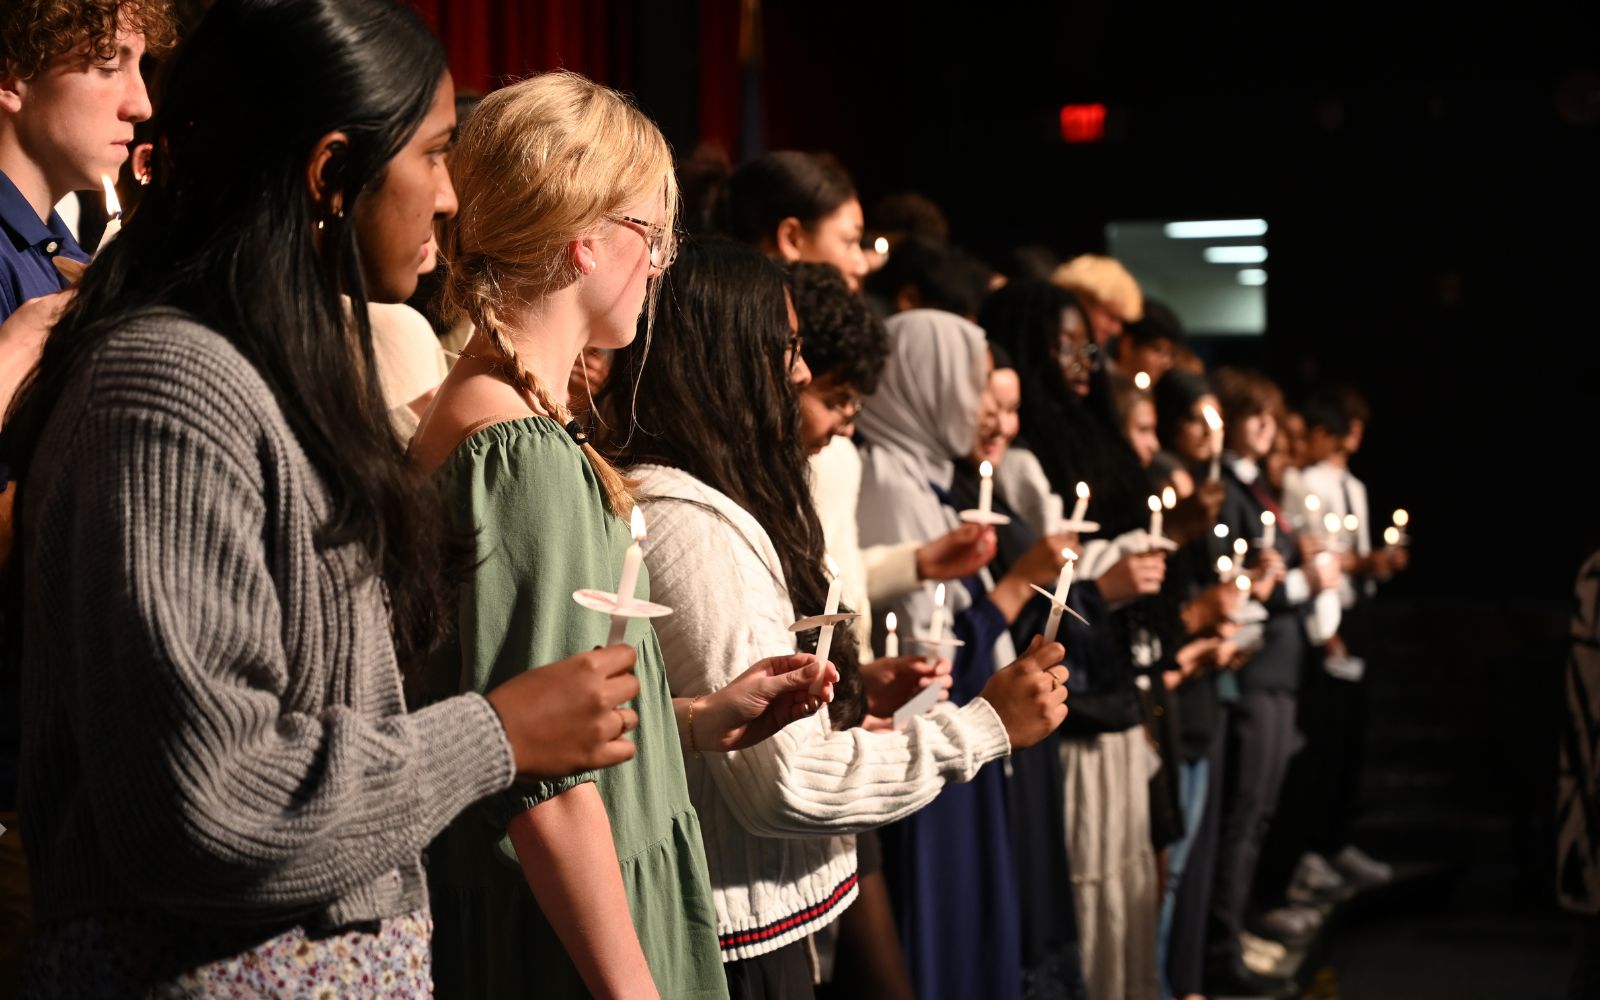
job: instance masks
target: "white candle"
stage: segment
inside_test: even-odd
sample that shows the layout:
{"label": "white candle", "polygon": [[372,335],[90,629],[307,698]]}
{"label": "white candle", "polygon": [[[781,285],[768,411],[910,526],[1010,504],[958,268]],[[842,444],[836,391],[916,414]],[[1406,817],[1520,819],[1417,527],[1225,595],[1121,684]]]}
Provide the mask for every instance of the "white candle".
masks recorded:
{"label": "white candle", "polygon": [[981,478],[980,482],[979,501],[978,509],[980,514],[986,516],[991,513],[993,494],[993,465],[987,460],[982,462],[979,469]]}
{"label": "white candle", "polygon": [[884,647],[886,658],[899,657],[899,641],[897,631],[897,615],[892,611],[887,614],[885,619],[886,635]]}
{"label": "white candle", "polygon": [[1148,504],[1151,514],[1149,533],[1153,538],[1161,538],[1163,523],[1163,509],[1161,499],[1153,495],[1148,498]]}
{"label": "white candle", "polygon": [[[1393,524],[1396,535],[1396,540],[1388,544],[1395,545],[1401,544],[1405,540],[1406,532],[1409,522],[1409,512],[1404,509],[1397,509],[1393,516]],[[1385,537],[1387,542],[1389,532],[1385,532]]]}
{"label": "white candle", "polygon": [[1222,555],[1217,559],[1216,567],[1219,579],[1225,581],[1228,579],[1234,568],[1233,560],[1228,555]]}
{"label": "white candle", "polygon": [[1251,582],[1248,576],[1240,575],[1235,579],[1235,586],[1242,592],[1248,592],[1251,588]]}
{"label": "white candle", "polygon": [[1321,506],[1320,498],[1315,494],[1308,494],[1305,498],[1304,503],[1306,514],[1306,528],[1308,532],[1314,532],[1318,525]]}
{"label": "white candle", "polygon": [[[832,615],[838,612],[842,582],[837,564],[829,556],[825,555],[827,570],[830,576],[830,582],[823,615]],[[822,626],[819,634],[816,651],[818,661],[825,664],[831,649],[835,625],[829,623]],[[823,684],[823,676],[820,672],[810,688],[812,696],[820,696]]]}
{"label": "white candle", "polygon": [[1055,641],[1058,633],[1063,610],[1073,578],[1076,556],[1070,549],[1062,549],[1061,554],[1065,562],[1059,574],[1052,606],[1043,636],[1046,643]]}
{"label": "white candle", "polygon": [[1078,522],[1084,521],[1090,497],[1090,491],[1086,482],[1079,481],[1076,486],[1076,500],[1071,521]]}
{"label": "white candle", "polygon": [[1275,546],[1276,526],[1276,516],[1272,511],[1268,510],[1262,512],[1260,519],[1263,526],[1262,548],[1271,548]]}
{"label": "white candle", "polygon": [[[946,617],[947,613],[945,605],[946,595],[946,588],[944,583],[938,583],[935,592],[934,607],[929,628],[930,637],[936,643],[943,639],[947,622]],[[938,658],[940,648],[936,645],[931,647],[929,658],[930,662]]]}
{"label": "white candle", "polygon": [[122,214],[120,206],[111,177],[103,174],[102,178],[105,194],[106,211],[110,217],[103,234],[95,250],[96,255],[100,252],[119,234],[122,227]]}
{"label": "white candle", "polygon": [[1219,413],[1209,403],[1203,407],[1203,414],[1210,431],[1210,439],[1213,453],[1211,459],[1208,479],[1213,482],[1220,480],[1220,459],[1223,448],[1224,436],[1223,423]]}
{"label": "white candle", "polygon": [[[640,509],[635,506],[630,517],[632,542],[625,552],[624,561],[616,596],[619,610],[634,600],[642,558],[642,551],[639,542],[646,537],[645,523]],[[623,642],[628,620],[624,615],[612,614],[610,630],[606,645],[616,645]]]}
{"label": "white candle", "polygon": [[1392,526],[1385,529],[1384,536],[1385,543],[1390,546],[1398,546],[1401,540],[1401,534],[1400,529]]}

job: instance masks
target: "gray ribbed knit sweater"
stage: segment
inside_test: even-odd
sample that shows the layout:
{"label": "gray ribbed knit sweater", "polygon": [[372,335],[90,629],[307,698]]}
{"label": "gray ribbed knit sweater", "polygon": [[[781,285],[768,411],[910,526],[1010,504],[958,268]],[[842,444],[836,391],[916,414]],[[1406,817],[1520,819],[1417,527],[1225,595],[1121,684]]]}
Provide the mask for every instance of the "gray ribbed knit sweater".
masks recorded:
{"label": "gray ribbed knit sweater", "polygon": [[97,349],[51,416],[24,488],[25,567],[21,807],[39,921],[122,910],[161,910],[192,919],[253,924],[290,920],[328,928],[410,912],[426,904],[420,852],[460,809],[512,783],[513,761],[494,710],[478,695],[460,696],[407,715],[379,584],[353,546],[320,552],[313,535],[330,508],[325,489],[256,370],[219,334],[169,312],[128,324]]}

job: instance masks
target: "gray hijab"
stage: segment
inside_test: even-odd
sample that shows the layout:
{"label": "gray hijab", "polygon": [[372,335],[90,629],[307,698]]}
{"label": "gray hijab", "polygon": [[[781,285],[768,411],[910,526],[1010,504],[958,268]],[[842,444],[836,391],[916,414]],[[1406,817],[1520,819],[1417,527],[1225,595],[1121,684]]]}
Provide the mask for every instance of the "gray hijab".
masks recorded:
{"label": "gray hijab", "polygon": [[[949,489],[956,460],[968,454],[975,444],[983,391],[988,368],[986,335],[980,327],[950,312],[923,309],[900,313],[886,320],[890,351],[876,393],[866,399],[857,423],[863,438],[861,491],[856,512],[861,546],[927,541],[941,536],[959,524],[954,513],[944,506],[930,484]],[[893,611],[918,634],[924,632],[932,611],[932,586],[889,603]],[[956,614],[972,604],[965,588],[954,582],[947,589],[947,606]],[[1014,655],[1008,634],[1003,634],[995,649],[997,664],[1009,663]],[[985,586],[993,583],[984,570]]]}

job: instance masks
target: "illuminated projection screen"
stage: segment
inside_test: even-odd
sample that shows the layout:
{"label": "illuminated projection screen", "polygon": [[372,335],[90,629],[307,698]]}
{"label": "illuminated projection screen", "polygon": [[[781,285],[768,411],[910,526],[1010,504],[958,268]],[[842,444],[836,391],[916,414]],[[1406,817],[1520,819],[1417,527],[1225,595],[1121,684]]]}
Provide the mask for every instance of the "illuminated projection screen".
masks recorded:
{"label": "illuminated projection screen", "polygon": [[1121,261],[1139,281],[1146,295],[1164,302],[1176,312],[1191,333],[1202,335],[1261,335],[1266,331],[1266,285],[1268,270],[1268,222],[1258,217],[1149,221],[1120,221],[1109,224],[1106,231],[1109,254]]}

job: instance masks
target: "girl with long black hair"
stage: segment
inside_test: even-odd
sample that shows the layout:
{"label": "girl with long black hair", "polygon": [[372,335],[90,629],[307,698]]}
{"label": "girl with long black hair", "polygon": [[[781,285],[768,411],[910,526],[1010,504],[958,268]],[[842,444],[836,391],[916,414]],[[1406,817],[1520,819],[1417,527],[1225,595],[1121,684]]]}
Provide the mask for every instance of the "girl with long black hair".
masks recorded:
{"label": "girl with long black hair", "polygon": [[408,474],[379,397],[364,303],[409,295],[434,222],[456,210],[445,161],[454,127],[453,90],[441,47],[412,13],[386,0],[226,0],[214,6],[168,67],[156,122],[154,179],[137,214],[93,264],[5,425],[5,446],[21,481],[19,546],[9,590],[19,608],[23,719],[21,798],[38,913],[32,981],[48,995],[308,995],[317,989],[422,996],[431,992],[422,849],[462,808],[523,778],[553,778],[632,757],[632,649],[606,648],[407,715],[399,667],[435,644],[465,552],[447,533],[439,501]]}
{"label": "girl with long black hair", "polygon": [[[675,611],[657,624],[673,693],[698,697],[750,657],[792,650],[791,621],[822,610],[828,589],[821,530],[811,506],[796,390],[809,376],[797,350],[795,321],[778,267],[751,248],[720,239],[687,244],[665,279],[648,363],[639,342],[621,351],[600,404],[613,431],[606,447],[633,477],[652,532],[644,546],[654,594]],[[981,698],[959,710],[938,710],[898,732],[869,732],[855,725],[862,715],[850,630],[839,627],[834,634],[834,658],[845,677],[828,726],[803,720],[756,747],[733,754],[692,754],[688,764],[690,790],[704,829],[725,968],[732,996],[809,996],[812,978],[804,938],[828,924],[855,898],[856,864],[852,833],[905,816],[933,799],[948,783],[969,780],[984,763],[1044,738],[1063,714],[1062,693],[1042,669],[1062,648],[1039,647],[991,680]],[[629,430],[626,415],[636,399],[639,425]]]}

